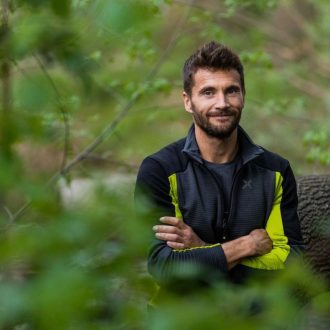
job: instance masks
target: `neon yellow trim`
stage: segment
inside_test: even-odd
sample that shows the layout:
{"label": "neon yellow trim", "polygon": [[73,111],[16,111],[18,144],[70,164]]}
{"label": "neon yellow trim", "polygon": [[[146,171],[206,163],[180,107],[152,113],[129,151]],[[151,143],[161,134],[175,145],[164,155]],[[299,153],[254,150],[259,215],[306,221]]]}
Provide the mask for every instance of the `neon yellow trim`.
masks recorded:
{"label": "neon yellow trim", "polygon": [[285,268],[285,262],[288,256],[290,251],[290,247],[288,244],[288,238],[284,235],[283,223],[280,206],[282,198],[283,190],[282,188],[283,178],[280,172],[276,172],[275,181],[275,196],[273,205],[271,213],[269,217],[265,228],[269,236],[273,242],[273,249],[268,253],[264,255],[257,257],[252,257],[244,259],[240,264],[254,268],[272,270],[281,269]]}
{"label": "neon yellow trim", "polygon": [[179,207],[178,195],[177,180],[176,173],[175,173],[168,177],[170,185],[170,191],[169,193],[172,199],[172,204],[174,205],[175,209],[175,217],[181,219],[183,219],[183,217]]}
{"label": "neon yellow trim", "polygon": [[222,244],[218,243],[215,243],[217,244],[202,246],[196,247],[184,249],[175,249],[172,251],[177,252],[183,252],[199,249],[203,249],[212,248],[216,246],[220,246]]}

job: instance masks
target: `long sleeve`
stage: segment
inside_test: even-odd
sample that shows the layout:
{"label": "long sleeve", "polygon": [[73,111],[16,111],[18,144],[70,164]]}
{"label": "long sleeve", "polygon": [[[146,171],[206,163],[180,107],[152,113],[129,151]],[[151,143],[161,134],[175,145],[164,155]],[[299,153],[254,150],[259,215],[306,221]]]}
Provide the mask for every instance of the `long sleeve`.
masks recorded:
{"label": "long sleeve", "polygon": [[[210,246],[179,250],[174,250],[167,246],[166,242],[153,237],[148,258],[148,268],[150,273],[159,281],[165,281],[173,277],[188,276],[194,273],[200,278],[199,273],[203,276],[220,276],[228,271],[226,258],[220,244],[215,244]],[[145,217],[150,224],[150,232],[153,225],[158,224],[161,216],[178,216],[178,201],[174,201],[173,190],[176,187],[171,186],[170,177],[158,161],[148,156],[142,163],[137,178],[135,194],[136,207],[140,217]],[[209,279],[203,278],[207,281]]]}
{"label": "long sleeve", "polygon": [[272,270],[281,269],[285,268],[285,264],[290,254],[299,254],[304,248],[297,211],[298,197],[297,199],[296,183],[290,166],[288,163],[287,166],[283,173],[279,172],[275,172],[275,189],[273,206],[269,217],[266,224],[266,230],[273,243],[273,249],[267,254],[257,257],[246,258],[240,263],[243,265],[254,268]]}

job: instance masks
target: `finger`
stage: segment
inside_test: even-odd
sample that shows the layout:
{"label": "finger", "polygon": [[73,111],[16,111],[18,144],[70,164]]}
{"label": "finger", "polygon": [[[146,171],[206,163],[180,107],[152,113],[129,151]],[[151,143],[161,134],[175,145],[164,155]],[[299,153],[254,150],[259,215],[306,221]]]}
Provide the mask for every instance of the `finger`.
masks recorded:
{"label": "finger", "polygon": [[155,236],[158,239],[165,241],[170,241],[178,243],[182,243],[182,239],[179,235],[175,234],[165,233],[156,233]]}
{"label": "finger", "polygon": [[162,223],[170,225],[179,227],[179,226],[183,224],[183,221],[180,219],[175,217],[171,217],[165,216],[166,217],[161,217],[160,220]]}
{"label": "finger", "polygon": [[184,249],[185,247],[183,243],[180,243],[171,241],[167,241],[167,244],[170,248],[175,249]]}
{"label": "finger", "polygon": [[168,225],[157,225],[153,227],[153,231],[155,232],[162,233],[169,233],[176,234],[180,235],[180,233],[177,227]]}

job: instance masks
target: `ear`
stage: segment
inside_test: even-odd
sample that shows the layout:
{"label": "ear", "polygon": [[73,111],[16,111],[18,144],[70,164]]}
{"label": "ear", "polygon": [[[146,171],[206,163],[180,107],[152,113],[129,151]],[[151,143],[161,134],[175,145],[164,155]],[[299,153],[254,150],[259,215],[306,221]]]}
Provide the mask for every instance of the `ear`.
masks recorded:
{"label": "ear", "polygon": [[191,98],[185,91],[182,93],[184,105],[186,112],[191,113],[193,113],[192,106]]}

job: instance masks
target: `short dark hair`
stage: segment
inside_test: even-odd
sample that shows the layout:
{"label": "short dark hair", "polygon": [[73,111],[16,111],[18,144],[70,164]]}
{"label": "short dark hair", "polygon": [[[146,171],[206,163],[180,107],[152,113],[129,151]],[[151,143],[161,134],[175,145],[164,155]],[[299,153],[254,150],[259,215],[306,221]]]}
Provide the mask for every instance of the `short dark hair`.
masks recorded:
{"label": "short dark hair", "polygon": [[245,95],[244,73],[244,69],[242,64],[238,56],[230,49],[224,45],[213,41],[211,41],[200,48],[186,60],[183,69],[183,87],[185,92],[189,95],[191,95],[193,84],[194,86],[194,74],[201,68],[213,70],[227,70],[234,69],[238,72],[240,76],[240,80],[243,93]]}

